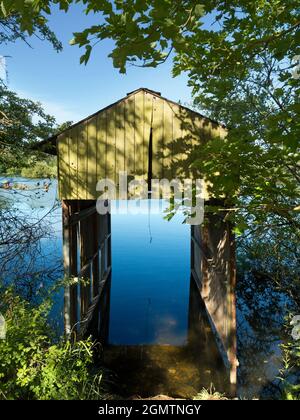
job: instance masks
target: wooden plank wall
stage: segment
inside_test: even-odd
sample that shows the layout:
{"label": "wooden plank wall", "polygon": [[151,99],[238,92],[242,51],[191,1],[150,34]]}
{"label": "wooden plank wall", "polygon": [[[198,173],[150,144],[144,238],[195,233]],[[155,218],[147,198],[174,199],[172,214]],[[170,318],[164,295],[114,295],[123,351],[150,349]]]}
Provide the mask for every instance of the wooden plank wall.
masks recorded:
{"label": "wooden plank wall", "polygon": [[83,336],[92,316],[95,307],[98,303],[111,271],[111,229],[110,214],[101,215],[96,212],[96,204],[95,200],[63,200],[62,204],[63,210],[63,228],[64,240],[63,244],[65,277],[68,283],[65,286],[65,330],[68,337],[73,333]]}
{"label": "wooden plank wall", "polygon": [[59,188],[60,199],[78,199],[83,200],[96,199],[99,195],[96,190],[96,181],[107,177],[117,183],[119,171],[126,170],[130,178],[143,179],[148,180],[150,131],[152,127],[152,178],[164,178],[171,179],[175,177],[192,177],[191,165],[193,157],[192,150],[207,140],[220,134],[221,127],[182,107],[147,91],[138,91],[112,106],[105,109],[89,119],[71,128],[58,136]]}
{"label": "wooden plank wall", "polygon": [[197,283],[211,321],[211,325],[215,333],[220,352],[229,371],[230,381],[234,393],[235,392],[237,369],[236,346],[236,320],[235,287],[236,276],[235,269],[235,259],[234,238],[231,233],[231,228],[229,224],[222,221],[222,218],[212,215],[206,215],[208,221],[203,227],[197,226],[192,226],[192,241],[191,254],[192,262],[191,267],[193,276]]}

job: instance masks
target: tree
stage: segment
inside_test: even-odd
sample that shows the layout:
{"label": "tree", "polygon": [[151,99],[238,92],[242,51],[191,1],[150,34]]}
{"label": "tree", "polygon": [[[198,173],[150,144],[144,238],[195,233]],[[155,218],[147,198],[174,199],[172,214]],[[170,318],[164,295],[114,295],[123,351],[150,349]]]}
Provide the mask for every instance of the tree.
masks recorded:
{"label": "tree", "polygon": [[[80,62],[87,62],[94,46],[103,39],[114,39],[114,46],[111,55],[114,65],[125,73],[127,65],[157,66],[171,56],[173,60],[173,76],[187,71],[195,102],[200,109],[230,127],[227,140],[211,142],[199,157],[195,151],[195,162],[201,174],[212,182],[212,192],[215,197],[225,197],[226,208],[236,206],[230,217],[239,218],[238,230],[242,230],[250,223],[268,222],[269,215],[282,219],[299,229],[299,94],[299,73],[295,57],[299,56],[299,36],[300,18],[297,0],[258,0],[250,2],[245,0],[234,1],[204,0],[200,4],[193,0],[176,1],[172,0],[158,0],[100,1],[84,0],[85,12],[99,14],[99,25],[95,25],[75,34],[71,43],[86,48]],[[51,14],[51,4],[57,4],[66,12],[71,4],[64,0],[46,1],[34,1],[21,4],[6,0],[1,2],[6,17],[14,13],[20,13],[23,28],[31,33],[34,17]]]}
{"label": "tree", "polygon": [[29,150],[30,146],[38,140],[47,138],[57,130],[55,118],[45,113],[40,103],[19,97],[16,93],[10,91],[4,83],[0,80],[0,164],[1,172],[5,173],[8,168],[22,168],[27,160],[28,155],[33,153]]}
{"label": "tree", "polygon": [[[80,62],[87,63],[95,46],[103,40],[111,39],[115,42],[110,55],[115,67],[124,73],[129,65],[154,68],[168,59],[173,59],[173,76],[186,72],[193,91],[194,105],[209,116],[225,124],[229,128],[226,140],[219,139],[209,142],[201,152],[194,150],[190,161],[211,183],[211,191],[214,196],[223,200],[225,206],[211,207],[210,211],[221,211],[225,218],[235,221],[235,232],[240,233],[245,232],[243,240],[238,242],[240,253],[244,254],[244,271],[253,274],[254,288],[271,284],[285,293],[299,306],[299,245],[300,241],[299,194],[300,153],[299,142],[299,85],[300,81],[299,60],[300,55],[299,38],[300,19],[299,2],[295,0],[202,0],[200,5],[197,0],[100,0],[83,0],[86,13],[99,13],[99,25],[94,25],[74,34],[71,43],[85,49]],[[33,17],[51,15],[51,5],[58,4],[64,11],[68,11],[69,5],[78,1],[54,0],[35,0],[28,4],[5,0],[0,2],[4,7],[4,16],[19,13],[23,27],[29,34],[32,30]],[[246,298],[247,288],[243,288]],[[255,311],[257,302],[253,300]],[[243,285],[248,284],[245,277]]]}
{"label": "tree", "polygon": [[31,27],[30,31],[24,31],[21,15],[16,13],[10,14],[7,17],[2,6],[2,14],[0,11],[0,44],[5,44],[21,40],[30,46],[30,42],[28,39],[28,35],[32,36],[33,35],[42,40],[46,40],[51,43],[54,49],[58,52],[62,50],[62,45],[55,35],[50,29],[46,23],[46,21],[43,17],[38,15],[32,16],[32,20]]}
{"label": "tree", "polygon": [[[187,33],[194,33],[200,26],[199,18],[203,12],[203,7],[195,1],[147,0],[133,0],[124,2],[104,0],[98,1],[84,0],[85,13],[98,13],[100,23],[75,34],[71,43],[86,47],[85,53],[81,58],[81,62],[87,62],[89,58],[93,45],[104,39],[111,38],[116,42],[116,46],[110,55],[113,59],[114,65],[124,72],[127,60],[135,63],[138,58],[147,66],[155,66],[161,62],[165,61],[172,48],[184,44]],[[6,19],[16,14],[20,17],[21,29],[29,34],[33,33],[35,19],[47,22],[45,15],[51,15],[51,6],[55,4],[59,6],[61,10],[67,11],[72,3],[79,3],[78,0],[69,1],[65,0],[56,0],[52,1],[46,0],[34,0],[30,2],[14,2],[10,0],[0,1],[2,17]]]}
{"label": "tree", "polygon": [[[5,174],[8,170],[14,173],[19,171],[30,162],[31,167],[38,156],[33,156],[32,151],[28,149],[35,141],[46,138],[55,131],[56,125],[54,117],[46,114],[43,109],[40,103],[19,97],[17,94],[9,90],[4,81],[0,79],[0,172]],[[35,36],[42,40],[46,40],[51,43],[54,49],[58,52],[62,50],[62,44],[48,26],[45,18],[31,8],[29,4],[25,6],[27,11],[30,12],[30,28],[23,23],[26,16],[24,10],[15,10],[11,13],[6,13],[6,5],[0,4],[0,44],[5,44],[14,42],[20,39],[30,46],[28,36]]]}

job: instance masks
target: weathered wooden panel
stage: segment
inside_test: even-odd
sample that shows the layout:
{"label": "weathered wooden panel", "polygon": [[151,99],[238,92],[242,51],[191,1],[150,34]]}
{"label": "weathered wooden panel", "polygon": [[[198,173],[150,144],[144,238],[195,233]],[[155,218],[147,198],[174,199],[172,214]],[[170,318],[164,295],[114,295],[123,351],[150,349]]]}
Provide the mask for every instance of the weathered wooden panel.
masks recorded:
{"label": "weathered wooden panel", "polygon": [[200,368],[209,367],[208,369],[205,369],[205,380],[207,384],[213,384],[220,392],[228,394],[228,382],[229,384],[228,372],[222,361],[218,347],[214,338],[213,332],[209,322],[205,305],[202,299],[199,299],[199,291],[197,285],[191,277],[190,286],[188,322],[188,345],[192,353],[199,364]]}
{"label": "weathered wooden panel", "polygon": [[164,103],[163,126],[163,164],[164,168],[163,170],[164,178],[172,179],[172,171],[173,155],[172,157],[173,151],[172,147],[173,141],[173,122],[174,112],[171,104],[165,101]]}
{"label": "weathered wooden panel", "polygon": [[87,195],[88,185],[87,181],[88,173],[88,168],[87,164],[88,160],[88,149],[87,126],[87,121],[86,121],[77,127],[78,132],[77,142],[78,164],[78,173],[77,177],[78,187],[77,197],[79,197],[84,200],[87,199]]}
{"label": "weathered wooden panel", "polygon": [[135,134],[135,175],[139,177],[143,176],[143,133],[144,117],[143,113],[144,113],[143,101],[144,97],[143,92],[138,93],[140,94],[135,95],[135,126],[134,124]]}
{"label": "weathered wooden panel", "polygon": [[86,199],[93,199],[96,194],[97,172],[97,130],[97,117],[95,116],[87,121],[87,180],[87,192]]}
{"label": "weathered wooden panel", "polygon": [[[209,139],[220,135],[224,137],[226,132],[223,128],[198,114],[146,90],[139,90],[120,101],[72,127],[58,136],[59,174],[59,189],[60,197],[64,199],[96,199],[99,195],[96,191],[96,184],[98,180],[105,178],[118,182],[119,171],[127,171],[130,180],[134,178],[148,180],[150,167],[152,178],[189,178],[199,176],[198,172],[191,169],[194,158],[194,151]],[[152,146],[150,151],[150,132]]]}
{"label": "weathered wooden panel", "polygon": [[134,95],[125,100],[125,169],[127,172],[129,177],[133,179],[135,172],[135,102]]}
{"label": "weathered wooden panel", "polygon": [[[99,215],[96,211],[96,200],[63,200],[62,204],[63,208],[64,262],[65,275],[67,279],[75,277],[72,282],[65,287],[65,325],[66,333],[70,336],[71,332],[76,330],[82,334],[87,326],[95,300],[99,300],[102,291],[111,269],[110,231],[111,231],[110,215]],[[100,272],[102,262],[99,257],[101,255],[106,262],[105,269]]]}
{"label": "weathered wooden panel", "polygon": [[[70,179],[69,183],[70,187],[69,195],[61,198],[68,199],[77,199],[78,195],[78,161],[77,138],[77,127],[71,128],[73,129],[68,130],[69,136],[69,158],[70,170],[69,175],[70,173]],[[59,160],[61,160],[61,158],[59,155]],[[60,179],[59,182],[61,182]]]}
{"label": "weathered wooden panel", "polygon": [[[182,136],[181,140],[177,144],[177,149],[174,153],[174,157],[176,160],[178,152],[178,159],[179,165],[177,164],[178,169],[181,171],[181,177],[186,178],[191,178],[191,172],[190,170],[192,162],[190,154],[192,150],[193,140],[195,136],[195,128],[194,114],[190,113],[185,109],[180,109],[178,106],[176,114],[176,118],[179,120],[181,127],[181,132]],[[200,139],[198,139],[198,144],[200,144]]]}
{"label": "weathered wooden panel", "polygon": [[[144,167],[143,171],[145,175],[148,179],[149,164],[150,150],[149,151],[150,143],[150,137],[153,121],[153,95],[152,95],[147,92],[145,92],[144,97],[144,140],[143,145]],[[152,149],[152,145],[151,144],[151,149]],[[151,164],[152,166],[152,161]]]}
{"label": "weathered wooden panel", "polygon": [[162,179],[164,176],[163,166],[164,164],[163,160],[164,138],[164,101],[160,98],[154,97],[153,110],[153,129],[152,142],[153,140],[152,149],[152,177],[155,178]]}
{"label": "weathered wooden panel", "polygon": [[191,226],[191,265],[192,273],[199,288],[203,288],[203,283],[204,261],[205,259],[203,255],[204,254],[203,243],[201,233],[201,226]]}
{"label": "weathered wooden panel", "polygon": [[97,175],[96,177],[98,181],[106,177],[106,152],[107,130],[107,118],[106,111],[98,114],[97,117],[97,154],[96,169]]}
{"label": "weathered wooden panel", "polygon": [[63,248],[64,270],[65,279],[67,282],[64,293],[64,317],[65,331],[68,337],[70,337],[72,332],[77,329],[77,322],[81,319],[77,310],[78,292],[78,285],[70,280],[78,275],[77,246],[77,234],[78,230],[76,225],[70,225],[69,222],[72,215],[76,210],[77,206],[77,202],[72,202],[62,201],[63,237]]}
{"label": "weathered wooden panel", "polygon": [[106,136],[107,140],[106,147],[106,177],[111,180],[115,182],[116,168],[116,136],[115,115],[116,109],[113,107],[106,110],[107,118],[107,131]]}
{"label": "weathered wooden panel", "polygon": [[172,177],[175,178],[183,176],[183,165],[182,165],[184,149],[183,134],[182,121],[177,116],[179,112],[179,107],[175,107],[174,105],[172,106],[173,112],[173,131],[172,154]]}
{"label": "weathered wooden panel", "polygon": [[210,220],[203,228],[197,227],[193,227],[192,234],[196,246],[192,247],[194,268],[198,275],[201,273],[201,280],[200,291],[212,323],[223,359],[230,372],[231,382],[234,385],[236,381],[236,319],[234,295],[235,291],[235,259],[233,255],[233,251],[234,242],[230,232],[230,226],[222,221],[221,218],[214,216],[207,216]]}
{"label": "weathered wooden panel", "polygon": [[99,242],[100,237],[99,232],[99,223],[101,215],[96,212],[91,216],[91,232],[92,238],[89,239],[93,242],[93,249],[94,253],[93,257],[91,287],[92,291],[91,296],[92,299],[99,294],[99,284],[101,279],[100,276],[99,253],[100,241]]}
{"label": "weathered wooden panel", "polygon": [[64,198],[69,196],[70,192],[70,177],[69,154],[69,140],[68,131],[59,136],[58,147],[58,153],[61,158],[59,161],[58,170],[58,177],[60,181],[59,184],[59,196]]}
{"label": "weathered wooden panel", "polygon": [[125,122],[124,118],[125,106],[124,102],[120,102],[120,103],[116,105],[115,114],[116,139],[116,178],[117,176],[116,182],[118,182],[119,171],[125,171]]}

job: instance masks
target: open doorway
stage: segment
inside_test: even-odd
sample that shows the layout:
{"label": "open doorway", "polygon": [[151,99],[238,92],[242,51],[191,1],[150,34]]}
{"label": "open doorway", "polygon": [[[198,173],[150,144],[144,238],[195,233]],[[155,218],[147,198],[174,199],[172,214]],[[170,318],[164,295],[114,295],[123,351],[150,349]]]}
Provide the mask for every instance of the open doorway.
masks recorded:
{"label": "open doorway", "polygon": [[112,242],[112,268],[108,307],[109,317],[104,354],[104,364],[119,376],[116,392],[127,398],[143,390],[143,397],[149,397],[160,394],[183,398],[191,398],[204,387],[209,388],[212,382],[220,390],[226,388],[226,373],[214,339],[197,285],[191,274],[190,226],[183,223],[184,218],[183,214],[178,214],[170,221],[165,220],[166,205],[162,202],[160,213],[153,214],[150,210],[154,200],[149,200],[149,214],[112,214],[111,222]]}

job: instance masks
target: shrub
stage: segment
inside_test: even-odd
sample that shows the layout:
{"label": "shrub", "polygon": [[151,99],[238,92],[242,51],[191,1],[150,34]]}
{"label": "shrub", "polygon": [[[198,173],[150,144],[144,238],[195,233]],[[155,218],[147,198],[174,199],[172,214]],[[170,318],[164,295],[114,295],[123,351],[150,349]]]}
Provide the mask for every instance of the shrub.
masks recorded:
{"label": "shrub", "polygon": [[49,326],[47,319],[49,306],[46,302],[37,307],[33,307],[10,291],[6,291],[2,297],[0,309],[6,321],[6,339],[0,341],[0,399],[101,399],[101,383],[102,373],[98,371],[93,372],[93,352],[95,345],[90,339],[73,343],[63,340],[55,342],[55,337]]}
{"label": "shrub", "polygon": [[23,159],[17,162],[14,166],[0,165],[0,174],[10,176],[21,176],[29,178],[57,178],[57,159],[55,156],[47,155],[32,155],[28,155],[23,157]]}
{"label": "shrub", "polygon": [[193,397],[193,400],[227,400],[227,399],[224,394],[217,392],[212,386],[208,389],[203,388],[198,394]]}
{"label": "shrub", "polygon": [[[300,337],[296,337],[292,335],[294,339],[284,344],[281,347],[284,355],[283,360],[283,367],[281,371],[281,379],[283,383],[283,392],[282,397],[286,400],[300,400]],[[298,325],[298,335],[300,332],[300,328]],[[287,329],[290,330],[290,328]]]}
{"label": "shrub", "polygon": [[32,166],[22,168],[21,173],[22,177],[35,178],[55,178],[57,175],[57,166],[55,157],[54,159],[49,158],[44,160],[35,162]]}

